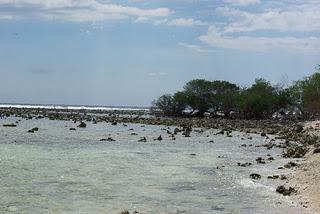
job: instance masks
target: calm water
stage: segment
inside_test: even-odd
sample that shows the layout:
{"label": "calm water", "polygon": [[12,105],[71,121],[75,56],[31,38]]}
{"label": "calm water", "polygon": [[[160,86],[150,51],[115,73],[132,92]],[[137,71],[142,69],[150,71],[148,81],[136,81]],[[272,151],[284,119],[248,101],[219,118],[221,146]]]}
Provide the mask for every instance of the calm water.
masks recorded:
{"label": "calm water", "polygon": [[[269,175],[280,174],[291,172],[277,169],[289,160],[280,159],[281,150],[272,150],[268,151],[276,160],[265,165],[257,165],[254,160],[261,156],[265,158],[267,153],[265,148],[250,147],[246,148],[239,146],[244,143],[259,145],[264,143],[264,139],[257,135],[252,135],[254,140],[240,140],[245,134],[234,132],[232,138],[214,135],[218,130],[207,130],[203,133],[192,132],[191,138],[186,138],[179,134],[176,141],[172,141],[162,126],[144,126],[130,124],[126,127],[121,124],[114,126],[105,123],[95,124],[88,123],[87,128],[70,131],[69,127],[77,127],[74,123],[65,121],[33,120],[22,120],[16,128],[1,127],[5,123],[16,122],[17,118],[0,119],[0,213],[118,213],[124,209],[140,211],[145,214],[153,213],[195,213],[199,214],[224,213],[304,213],[300,209],[291,207],[291,202],[286,198],[274,192],[279,181],[271,181],[265,178]],[[249,178],[249,174],[255,172],[261,174],[263,178],[255,183]],[[245,167],[238,167],[236,162],[252,162],[253,166]],[[100,142],[99,140],[111,136],[116,142]],[[40,128],[39,132],[29,133],[26,131],[36,126]],[[151,140],[161,135],[165,139],[161,142]],[[136,142],[142,137],[146,137],[149,142],[143,143]],[[135,132],[139,135],[130,135]]]}

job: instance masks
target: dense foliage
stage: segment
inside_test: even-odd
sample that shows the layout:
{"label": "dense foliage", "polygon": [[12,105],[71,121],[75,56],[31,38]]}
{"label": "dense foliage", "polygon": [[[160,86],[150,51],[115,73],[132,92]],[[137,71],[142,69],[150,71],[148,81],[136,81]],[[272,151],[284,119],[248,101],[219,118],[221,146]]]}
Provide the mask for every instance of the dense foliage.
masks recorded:
{"label": "dense foliage", "polygon": [[273,86],[271,83],[263,79],[256,79],[254,84],[247,88],[242,88],[234,84],[227,81],[210,81],[202,79],[191,80],[185,84],[183,91],[177,92],[173,95],[166,94],[152,102],[152,111],[161,113],[166,116],[197,115],[202,116],[207,112],[214,116],[245,118],[249,119],[254,118],[258,119],[263,118],[270,118],[276,113],[288,114],[293,109],[298,109],[300,113],[305,113],[314,115],[320,113],[320,71],[318,66],[317,72],[309,77],[296,82],[291,86],[287,88]]}

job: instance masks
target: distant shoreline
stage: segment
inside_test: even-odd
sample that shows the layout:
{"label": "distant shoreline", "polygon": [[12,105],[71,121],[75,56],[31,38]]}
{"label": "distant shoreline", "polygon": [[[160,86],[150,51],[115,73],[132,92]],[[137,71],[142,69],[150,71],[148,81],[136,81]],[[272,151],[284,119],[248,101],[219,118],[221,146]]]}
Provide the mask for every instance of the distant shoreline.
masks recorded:
{"label": "distant shoreline", "polygon": [[102,106],[96,105],[98,106],[92,105],[76,105],[56,104],[32,104],[14,103],[0,103],[0,108],[25,108],[32,109],[36,108],[51,109],[58,109],[62,110],[66,109],[75,110],[136,110],[136,111],[140,110],[145,111],[149,111],[149,107],[126,106]]}

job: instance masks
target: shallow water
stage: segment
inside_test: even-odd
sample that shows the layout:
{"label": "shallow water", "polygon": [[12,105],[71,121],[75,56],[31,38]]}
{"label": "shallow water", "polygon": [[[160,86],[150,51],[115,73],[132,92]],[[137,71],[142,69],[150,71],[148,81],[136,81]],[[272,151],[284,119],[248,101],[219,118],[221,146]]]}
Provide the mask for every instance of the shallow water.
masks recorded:
{"label": "shallow water", "polygon": [[[251,135],[253,140],[240,140],[246,134],[233,132],[231,138],[214,134],[218,130],[206,130],[202,133],[192,132],[191,137],[187,138],[179,134],[176,141],[170,140],[164,126],[143,126],[136,124],[130,124],[126,127],[121,124],[115,126],[105,123],[93,124],[87,123],[87,128],[70,131],[69,127],[77,127],[74,123],[66,121],[32,120],[22,120],[16,128],[2,127],[2,124],[16,122],[17,118],[0,119],[0,213],[118,213],[125,208],[131,211],[137,210],[145,214],[152,213],[196,213],[200,214],[223,213],[304,213],[301,209],[292,206],[288,198],[275,193],[275,189],[281,182],[267,179],[267,175],[290,173],[290,171],[276,169],[289,161],[280,158],[281,150],[267,150],[263,147],[254,147],[264,143],[265,139],[257,135]],[[276,159],[264,165],[255,164],[255,159],[260,156],[266,158],[267,153],[271,154]],[[263,179],[253,182],[248,175],[255,172],[261,174]],[[245,167],[237,167],[237,162],[252,162],[253,166]],[[99,140],[111,136],[116,142],[100,142]],[[161,134],[165,139],[161,142],[152,140]],[[27,133],[32,127],[39,127],[39,132]],[[146,136],[148,143],[141,143],[137,142],[140,138]],[[253,144],[253,147],[241,147],[242,143]],[[139,135],[130,135],[135,132]]]}

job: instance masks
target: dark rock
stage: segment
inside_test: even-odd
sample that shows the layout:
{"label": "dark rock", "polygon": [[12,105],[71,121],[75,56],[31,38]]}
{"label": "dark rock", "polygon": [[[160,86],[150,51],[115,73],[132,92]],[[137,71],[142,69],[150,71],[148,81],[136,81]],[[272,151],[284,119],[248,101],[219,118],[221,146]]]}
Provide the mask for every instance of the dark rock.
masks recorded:
{"label": "dark rock", "polygon": [[32,128],[31,130],[28,130],[28,133],[33,133],[40,130],[39,129],[38,127],[34,127],[36,128]]}
{"label": "dark rock", "polygon": [[279,175],[272,175],[274,176],[269,176],[266,178],[271,179],[278,179],[279,177]]}
{"label": "dark rock", "polygon": [[175,128],[174,130],[174,134],[176,134],[182,131],[178,128]]}
{"label": "dark rock", "polygon": [[3,127],[17,127],[17,125],[12,123],[13,124],[3,124]]}
{"label": "dark rock", "polygon": [[262,137],[266,137],[268,135],[266,133],[262,132],[261,135]]}
{"label": "dark rock", "polygon": [[294,162],[291,161],[284,165],[285,168],[290,168],[298,166],[298,164]]}
{"label": "dark rock", "polygon": [[252,173],[251,175],[250,173],[250,177],[255,180],[261,179],[261,175],[260,175],[256,173]]}
{"label": "dark rock", "polygon": [[116,141],[111,137],[106,138],[108,139],[100,139],[100,141],[106,141],[111,142]]}
{"label": "dark rock", "polygon": [[294,131],[298,133],[304,132],[303,131],[304,129],[302,125],[299,124],[295,126]]}
{"label": "dark rock", "polygon": [[320,148],[316,148],[313,150],[313,154],[315,154],[320,153]]}
{"label": "dark rock", "polygon": [[283,175],[281,175],[280,178],[282,180],[286,180],[287,178],[287,176]]}
{"label": "dark rock", "polygon": [[290,158],[301,158],[308,152],[308,148],[304,146],[298,145],[291,145],[287,147],[285,152],[283,153],[283,157]]}
{"label": "dark rock", "polygon": [[285,188],[282,184],[281,186],[278,186],[276,190],[276,192],[285,196],[290,196],[291,194],[296,192],[296,190],[292,187],[287,188],[289,189]]}
{"label": "dark rock", "polygon": [[223,130],[220,131],[215,134],[216,135],[224,135],[225,131]]}
{"label": "dark rock", "polygon": [[82,122],[77,126],[80,128],[86,128],[87,124],[86,126],[86,123]]}
{"label": "dark rock", "polygon": [[75,128],[71,128],[68,130],[74,131],[77,129]]}
{"label": "dark rock", "polygon": [[257,163],[261,164],[265,164],[266,163],[263,158],[259,157],[256,159]]}
{"label": "dark rock", "polygon": [[238,166],[243,167],[251,166],[253,164],[251,163],[245,162],[247,163],[237,163]]}
{"label": "dark rock", "polygon": [[270,157],[266,160],[273,161],[275,159],[272,157]]}
{"label": "dark rock", "polygon": [[144,137],[139,140],[137,141],[140,142],[147,142],[147,141],[146,137]]}
{"label": "dark rock", "polygon": [[161,141],[163,140],[161,135],[157,138],[156,139],[156,140]]}

